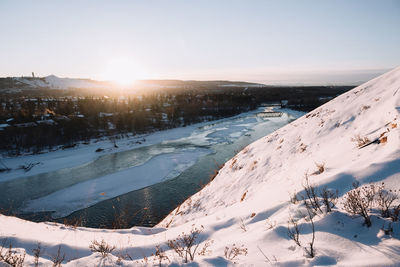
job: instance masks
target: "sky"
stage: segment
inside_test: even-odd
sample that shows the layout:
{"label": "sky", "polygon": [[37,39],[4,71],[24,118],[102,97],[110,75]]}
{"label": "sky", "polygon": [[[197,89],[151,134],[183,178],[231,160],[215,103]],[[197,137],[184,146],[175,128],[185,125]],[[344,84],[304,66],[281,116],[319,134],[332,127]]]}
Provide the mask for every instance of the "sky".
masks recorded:
{"label": "sky", "polygon": [[270,82],[329,83],[343,83],[359,80],[364,80],[400,65],[400,0],[391,1],[347,0],[260,1],[210,0],[127,1],[41,0],[0,0],[0,77],[30,75],[33,71],[37,77],[53,74],[61,77],[86,78],[126,82],[136,79],[185,79],[210,80],[221,79]]}

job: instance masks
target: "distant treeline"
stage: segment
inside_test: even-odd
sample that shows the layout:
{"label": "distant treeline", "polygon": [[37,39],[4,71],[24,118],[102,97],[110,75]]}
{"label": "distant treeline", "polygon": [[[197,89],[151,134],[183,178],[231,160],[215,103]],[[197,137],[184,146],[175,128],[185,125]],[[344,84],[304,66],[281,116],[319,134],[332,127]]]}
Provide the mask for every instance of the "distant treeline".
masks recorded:
{"label": "distant treeline", "polygon": [[66,147],[71,146],[80,141],[87,141],[93,138],[131,133],[137,134],[184,126],[203,121],[218,119],[231,116],[254,109],[264,103],[284,103],[287,107],[303,110],[312,110],[332,98],[352,88],[353,87],[255,87],[235,86],[217,87],[206,84],[202,86],[183,88],[170,88],[161,90],[151,90],[147,93],[137,94],[131,94],[126,97],[101,95],[78,90],[54,90],[44,89],[0,94],[0,150],[6,151],[10,154],[18,154],[22,152],[31,152],[35,153],[61,145]]}

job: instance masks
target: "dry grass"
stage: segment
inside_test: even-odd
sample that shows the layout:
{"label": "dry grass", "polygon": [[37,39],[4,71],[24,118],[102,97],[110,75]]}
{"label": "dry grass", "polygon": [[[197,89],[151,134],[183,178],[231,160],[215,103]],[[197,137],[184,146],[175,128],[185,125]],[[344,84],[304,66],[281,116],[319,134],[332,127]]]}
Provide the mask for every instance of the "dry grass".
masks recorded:
{"label": "dry grass", "polygon": [[318,174],[322,174],[325,170],[325,163],[315,163],[315,164],[317,168],[317,170],[313,173],[317,175]]}
{"label": "dry grass", "polygon": [[242,196],[240,200],[242,202],[245,198],[247,194],[247,191],[245,191]]}
{"label": "dry grass", "polygon": [[357,143],[357,147],[359,147],[359,148],[369,143],[370,143],[370,139],[366,136],[362,137],[359,135],[357,135],[350,140]]}
{"label": "dry grass", "polygon": [[299,149],[300,153],[302,153],[306,151],[307,147],[308,146],[303,143],[301,143]]}
{"label": "dry grass", "polygon": [[103,258],[107,257],[115,248],[115,246],[112,246],[108,244],[102,238],[101,242],[99,242],[95,240],[93,240],[89,246],[89,247],[91,251],[96,253],[96,252],[100,253]]}
{"label": "dry grass", "polygon": [[382,145],[383,144],[387,143],[387,136],[384,136],[380,138],[379,141]]}
{"label": "dry grass", "polygon": [[225,247],[224,254],[226,259],[227,259],[235,263],[235,260],[239,259],[238,258],[238,256],[242,255],[246,256],[248,252],[248,249],[243,246],[238,247],[234,244],[230,247]]}

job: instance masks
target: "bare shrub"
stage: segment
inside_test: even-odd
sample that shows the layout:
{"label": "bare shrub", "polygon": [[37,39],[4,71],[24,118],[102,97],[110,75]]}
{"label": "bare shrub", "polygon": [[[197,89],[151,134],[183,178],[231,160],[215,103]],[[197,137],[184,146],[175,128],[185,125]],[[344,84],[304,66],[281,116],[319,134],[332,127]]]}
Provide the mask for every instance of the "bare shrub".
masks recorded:
{"label": "bare shrub", "polygon": [[159,263],[157,264],[161,267],[163,261],[167,261],[170,262],[168,256],[166,256],[165,252],[160,245],[157,245],[156,247],[156,251],[152,255],[154,258],[155,263]]}
{"label": "bare shrub", "polygon": [[375,194],[375,186],[371,184],[360,187],[358,183],[353,183],[354,189],[346,193],[344,197],[344,209],[348,212],[355,215],[361,215],[364,219],[364,223],[367,227],[371,227],[371,221],[369,213],[374,200]]}
{"label": "bare shrub", "polygon": [[133,258],[125,251],[127,250],[123,251],[121,250],[123,249],[120,249],[117,254],[116,256],[118,257],[117,262],[116,260],[117,265],[121,265],[122,264],[122,260],[131,260],[132,262]]}
{"label": "bare shrub", "polygon": [[226,259],[227,259],[235,263],[235,259],[236,261],[238,258],[238,256],[242,255],[246,256],[248,252],[248,249],[243,245],[239,247],[238,247],[234,244],[230,247],[225,247],[224,254]]}
{"label": "bare shrub", "polygon": [[52,256],[51,255],[51,260],[53,263],[52,267],[61,267],[62,262],[65,260],[65,253],[62,253],[61,250],[61,245],[58,246],[57,254],[56,254]]}
{"label": "bare shrub", "polygon": [[239,225],[241,229],[245,232],[247,232],[247,229],[245,224],[242,218],[241,217]]}
{"label": "bare shrub", "polygon": [[4,240],[2,245],[0,247],[0,263],[1,261],[6,263],[13,267],[22,267],[25,260],[25,257],[26,253],[20,254],[12,248],[12,246],[11,242],[9,246],[6,250],[5,246],[6,240]]}
{"label": "bare shrub", "polygon": [[288,223],[287,231],[288,237],[294,241],[296,245],[300,246],[301,248],[301,244],[299,239],[300,235],[300,226],[299,226],[297,221],[296,221],[291,217],[290,216]]}
{"label": "bare shrub", "polygon": [[[311,185],[309,182],[308,174],[306,172],[305,177],[305,183],[304,181],[303,187],[306,193],[306,197],[308,198],[310,206],[312,207],[315,212],[319,211],[322,213],[321,205],[318,198],[315,186]],[[304,202],[307,204],[307,201]]]}
{"label": "bare shrub", "polygon": [[107,257],[115,248],[115,246],[112,246],[108,244],[102,238],[101,242],[99,242],[96,240],[91,241],[91,243],[89,246],[89,247],[91,251],[96,253],[97,252],[101,254],[103,258]]}
{"label": "bare shrub", "polygon": [[273,229],[276,225],[278,223],[275,221],[271,221],[268,219],[266,220],[267,230]]}
{"label": "bare shrub", "polygon": [[204,256],[209,255],[211,254],[211,250],[209,248],[213,243],[215,241],[211,240],[207,240],[209,241],[206,241],[203,247],[198,253],[198,255]]}
{"label": "bare shrub", "polygon": [[194,224],[189,234],[185,234],[184,232],[175,239],[171,240],[168,240],[167,243],[168,247],[172,249],[182,258],[183,258],[185,263],[187,263],[190,257],[191,262],[192,261],[193,261],[200,242],[197,242],[197,239],[204,228],[202,225],[200,229],[195,227],[194,228]]}
{"label": "bare shrub", "polygon": [[325,207],[326,207],[326,211],[327,213],[331,212],[333,207],[335,207],[337,201],[338,195],[338,190],[334,191],[327,189],[327,187],[324,187],[320,192],[320,196]]}
{"label": "bare shrub", "polygon": [[39,266],[39,261],[41,253],[41,244],[39,243],[37,243],[36,247],[32,250],[34,258],[34,265],[35,267]]}
{"label": "bare shrub", "polygon": [[315,255],[315,250],[314,246],[315,238],[315,226],[313,220],[314,214],[312,208],[308,205],[306,205],[307,210],[308,214],[308,219],[311,223],[312,233],[312,238],[309,244],[309,247],[307,248],[305,248],[305,250],[309,257],[313,258]]}
{"label": "bare shrub", "polygon": [[383,218],[387,218],[391,216],[390,208],[392,204],[398,197],[395,193],[396,193],[396,191],[388,190],[390,191],[385,190],[385,186],[383,182],[380,186],[377,186],[376,202],[381,212],[381,214]]}
{"label": "bare shrub", "polygon": [[369,138],[365,136],[363,137],[359,136],[361,135],[357,135],[351,139],[351,141],[356,142],[358,147],[360,148],[361,147],[369,143],[370,143],[370,142]]}

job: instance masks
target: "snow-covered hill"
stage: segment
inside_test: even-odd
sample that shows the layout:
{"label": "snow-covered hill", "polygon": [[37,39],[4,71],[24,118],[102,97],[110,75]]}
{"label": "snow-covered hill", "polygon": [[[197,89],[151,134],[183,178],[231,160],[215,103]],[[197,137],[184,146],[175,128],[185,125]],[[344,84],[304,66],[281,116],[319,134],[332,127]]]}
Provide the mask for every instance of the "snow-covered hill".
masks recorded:
{"label": "snow-covered hill", "polygon": [[101,82],[93,80],[87,79],[62,78],[61,78],[54,75],[50,75],[42,78],[18,77],[14,78],[19,84],[23,86],[27,86],[31,88],[41,88],[60,89],[83,88],[81,89],[96,88],[106,88],[112,85],[108,82]]}
{"label": "snow-covered hill", "polygon": [[[67,227],[50,223],[31,223],[12,217],[0,216],[0,235],[22,251],[26,250],[27,256],[25,262],[33,264],[32,250],[39,241],[45,250],[40,262],[50,264],[51,255],[55,255],[59,244],[66,257],[67,266],[91,266],[99,264],[137,266],[158,263],[151,254],[156,252],[156,246],[161,246],[168,258],[162,258],[162,264],[183,264],[183,259],[166,245],[169,240],[173,240],[198,229],[200,233],[194,241],[200,243],[192,266],[225,266],[237,263],[243,266],[256,266],[273,265],[282,266],[319,265],[364,266],[400,266],[400,224],[396,219],[382,218],[377,200],[368,212],[372,222],[371,228],[363,225],[364,218],[350,214],[345,207],[347,193],[352,189],[355,182],[368,185],[367,191],[371,189],[370,184],[375,185],[375,189],[383,183],[387,191],[394,190],[386,195],[397,194],[400,187],[400,68],[397,68],[338,97],[288,125],[248,146],[226,163],[213,180],[199,192],[187,200],[154,228],[133,228],[125,230],[105,230]],[[328,214],[323,204],[320,209],[309,214],[301,198],[307,199],[305,189],[306,184],[305,177],[309,179],[309,185],[315,186],[317,194],[325,187],[333,194],[337,189],[338,197],[335,207]],[[92,253],[89,248],[91,241],[103,239],[116,248],[111,255],[102,259],[98,253]],[[299,247],[288,235],[288,225],[293,234],[294,224],[299,226]],[[315,228],[314,258],[310,257],[309,253],[313,234],[312,224]],[[396,217],[392,209],[400,203],[397,198],[390,207],[391,216]],[[118,262],[118,255],[125,255],[124,259]],[[171,241],[170,245],[177,245],[176,241]],[[210,246],[203,250],[207,242]]]}

